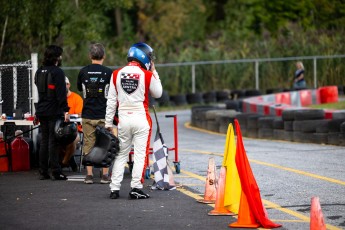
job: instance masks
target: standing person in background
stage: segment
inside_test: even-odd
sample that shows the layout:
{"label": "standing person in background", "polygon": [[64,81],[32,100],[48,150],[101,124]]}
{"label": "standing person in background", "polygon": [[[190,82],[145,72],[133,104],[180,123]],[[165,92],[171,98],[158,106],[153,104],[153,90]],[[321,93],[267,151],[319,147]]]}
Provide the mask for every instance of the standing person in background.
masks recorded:
{"label": "standing person in background", "polygon": [[297,89],[295,90],[301,89],[305,89],[306,87],[306,82],[304,78],[304,72],[305,72],[303,64],[301,61],[297,61],[299,62],[296,62],[296,66],[297,70],[295,71],[294,80],[293,89]]}
{"label": "standing person in background", "polygon": [[[100,126],[104,127],[105,123],[105,118],[107,97],[112,70],[102,65],[105,58],[105,49],[103,45],[99,43],[92,43],[89,48],[89,57],[91,60],[91,64],[81,69],[78,76],[77,85],[79,91],[82,91],[84,99],[84,103],[82,113],[82,123],[84,139],[83,152],[84,154],[88,154],[95,143],[96,139],[96,127]],[[83,183],[89,184],[93,183],[93,166],[87,166],[87,174]],[[101,183],[106,184],[111,182],[108,174],[108,168],[102,168],[102,174]]]}
{"label": "standing person in background", "polygon": [[127,57],[128,64],[120,69],[114,71],[112,77],[109,91],[106,114],[106,123],[105,127],[111,132],[113,131],[113,121],[117,106],[118,108],[118,135],[120,143],[120,150],[114,161],[110,186],[110,199],[116,199],[120,197],[119,193],[124,173],[124,168],[133,143],[134,147],[134,161],[131,184],[132,189],[129,194],[129,199],[148,199],[150,196],[142,191],[144,181],[143,177],[146,166],[146,157],[148,157],[149,151],[152,125],[152,121],[149,112],[149,94],[155,98],[160,98],[163,92],[161,82],[153,61],[155,57],[152,48],[148,45],[144,43],[136,43],[130,47]]}
{"label": "standing person in background", "polygon": [[[71,91],[70,88],[71,85],[69,80],[67,76],[66,75],[65,82],[66,80],[67,96],[67,100],[69,108],[69,114],[72,114],[77,115],[80,117],[82,112],[83,104],[83,100],[81,96],[76,93]],[[77,144],[80,140],[80,138],[78,134],[76,138],[71,144],[67,145],[62,148],[62,159],[61,163],[62,167],[66,166],[70,166],[75,173],[78,169],[78,167],[73,156],[76,150]],[[81,130],[81,125],[78,125],[78,130],[82,131]]]}
{"label": "standing person in background", "polygon": [[49,179],[48,168],[51,167],[51,180],[65,180],[68,178],[61,172],[61,168],[59,162],[59,155],[58,151],[60,146],[57,141],[54,130],[56,121],[62,117],[64,117],[65,122],[69,122],[69,113],[68,115],[69,108],[67,103],[66,90],[65,75],[63,71],[59,66],[61,65],[63,49],[60,46],[50,45],[45,49],[43,64],[36,72],[35,77],[35,83],[37,87],[39,99],[36,108],[35,118],[39,121],[42,134],[42,137],[40,145],[39,158],[39,180]]}

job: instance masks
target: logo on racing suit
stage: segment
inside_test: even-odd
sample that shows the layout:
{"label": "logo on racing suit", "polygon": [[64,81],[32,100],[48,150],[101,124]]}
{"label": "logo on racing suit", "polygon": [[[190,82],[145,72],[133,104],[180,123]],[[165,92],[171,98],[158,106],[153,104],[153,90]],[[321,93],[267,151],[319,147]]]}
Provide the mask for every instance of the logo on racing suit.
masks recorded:
{"label": "logo on racing suit", "polygon": [[121,86],[124,91],[128,94],[130,94],[137,90],[139,81],[140,74],[132,73],[121,73]]}

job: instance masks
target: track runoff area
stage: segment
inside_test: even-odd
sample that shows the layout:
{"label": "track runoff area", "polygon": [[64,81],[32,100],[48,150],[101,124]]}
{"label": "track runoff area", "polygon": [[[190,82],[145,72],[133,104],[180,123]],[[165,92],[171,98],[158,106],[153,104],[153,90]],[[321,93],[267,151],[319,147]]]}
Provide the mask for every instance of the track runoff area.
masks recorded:
{"label": "track runoff area", "polygon": [[[343,159],[345,152],[344,147],[265,140],[243,138],[245,148],[249,162],[260,191],[262,202],[267,210],[269,219],[274,222],[282,225],[282,229],[309,229],[310,224],[311,197],[319,197],[323,216],[327,229],[345,229],[345,187]],[[208,131],[190,126],[190,111],[185,110],[172,113],[177,115],[179,140],[178,149],[181,168],[179,174],[174,173],[174,178],[179,191],[197,200],[202,199],[205,193],[205,184],[209,159],[214,157],[216,164],[216,172],[218,176],[223,160],[226,135]],[[163,118],[172,112],[159,112],[158,117],[163,135],[168,146],[173,145],[172,123]],[[225,226],[236,221],[237,216],[229,216],[229,222]],[[214,208],[214,204],[204,204],[210,206],[210,211]],[[169,154],[169,160],[173,161],[173,154]],[[206,218],[217,218],[210,216]]]}

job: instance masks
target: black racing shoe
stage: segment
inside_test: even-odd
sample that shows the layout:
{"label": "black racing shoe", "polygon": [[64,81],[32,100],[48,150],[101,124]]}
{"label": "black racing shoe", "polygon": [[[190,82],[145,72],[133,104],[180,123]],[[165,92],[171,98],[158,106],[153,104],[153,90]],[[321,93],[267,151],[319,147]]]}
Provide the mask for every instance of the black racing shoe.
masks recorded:
{"label": "black racing shoe", "polygon": [[115,191],[111,191],[109,198],[110,196],[110,199],[118,199],[119,197],[119,190],[113,190]]}
{"label": "black racing shoe", "polygon": [[131,199],[146,199],[150,198],[150,196],[142,191],[142,190],[135,188],[134,188],[130,191],[129,196],[128,198]]}
{"label": "black racing shoe", "polygon": [[50,179],[50,177],[48,173],[40,173],[39,178],[39,180],[43,180]]}
{"label": "black racing shoe", "polygon": [[67,176],[62,173],[63,172],[59,172],[57,173],[52,173],[52,175],[51,179],[54,180],[67,180]]}

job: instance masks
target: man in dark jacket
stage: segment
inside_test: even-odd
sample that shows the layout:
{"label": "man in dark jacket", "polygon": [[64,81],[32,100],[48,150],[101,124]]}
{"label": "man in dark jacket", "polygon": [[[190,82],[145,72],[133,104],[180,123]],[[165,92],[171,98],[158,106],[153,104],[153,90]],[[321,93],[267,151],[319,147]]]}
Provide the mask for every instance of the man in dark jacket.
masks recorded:
{"label": "man in dark jacket", "polygon": [[[51,178],[53,180],[65,180],[68,178],[61,172],[61,168],[59,162],[58,144],[54,130],[56,121],[64,117],[65,122],[69,121],[69,113],[68,115],[69,108],[67,102],[66,91],[65,74],[59,66],[61,66],[61,57],[63,50],[60,46],[50,45],[45,49],[43,64],[37,71],[35,75],[35,83],[37,87],[39,98],[36,108],[35,116],[39,121],[42,134],[42,137],[40,145],[39,158],[39,171],[40,175],[38,179],[42,180]],[[51,177],[49,176],[48,171],[49,165],[51,169]]]}

